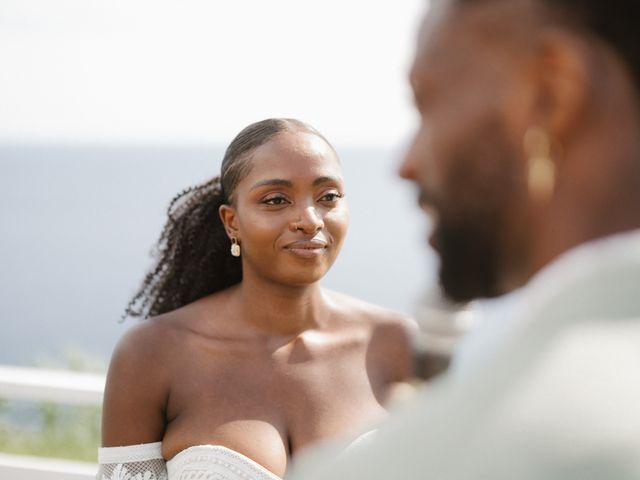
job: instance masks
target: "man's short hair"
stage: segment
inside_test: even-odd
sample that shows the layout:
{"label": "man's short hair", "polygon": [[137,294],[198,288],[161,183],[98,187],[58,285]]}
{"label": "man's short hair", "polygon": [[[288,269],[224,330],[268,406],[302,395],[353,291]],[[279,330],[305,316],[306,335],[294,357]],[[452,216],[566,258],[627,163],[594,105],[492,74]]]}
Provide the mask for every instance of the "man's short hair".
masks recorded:
{"label": "man's short hair", "polygon": [[[543,7],[548,19],[571,28],[586,35],[594,36],[615,50],[626,63],[633,77],[636,87],[640,92],[640,1],[636,0],[531,0]],[[494,2],[499,0],[455,0],[458,5],[469,5]]]}

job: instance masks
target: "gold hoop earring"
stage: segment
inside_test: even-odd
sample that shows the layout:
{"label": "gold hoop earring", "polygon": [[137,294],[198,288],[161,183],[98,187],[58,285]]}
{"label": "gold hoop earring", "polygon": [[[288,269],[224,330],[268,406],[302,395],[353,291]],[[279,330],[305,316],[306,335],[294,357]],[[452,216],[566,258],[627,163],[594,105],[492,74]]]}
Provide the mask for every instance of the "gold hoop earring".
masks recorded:
{"label": "gold hoop earring", "polygon": [[231,255],[235,257],[240,257],[241,253],[241,248],[236,238],[237,237],[231,237],[231,243],[232,241],[230,252],[231,250]]}
{"label": "gold hoop earring", "polygon": [[549,136],[544,129],[537,127],[530,127],[526,132],[524,138],[524,146],[525,152],[528,158],[527,177],[527,182],[530,196],[538,200],[545,201],[551,198],[554,192],[556,183],[556,167],[551,157],[551,142]]}

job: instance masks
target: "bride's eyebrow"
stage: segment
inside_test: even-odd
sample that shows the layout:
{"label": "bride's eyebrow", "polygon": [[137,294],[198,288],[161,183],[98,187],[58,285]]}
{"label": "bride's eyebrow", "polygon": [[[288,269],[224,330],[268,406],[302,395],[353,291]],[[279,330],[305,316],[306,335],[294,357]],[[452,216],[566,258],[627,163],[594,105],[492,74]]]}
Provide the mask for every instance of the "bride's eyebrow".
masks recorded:
{"label": "bride's eyebrow", "polygon": [[[261,187],[268,186],[280,186],[292,188],[294,183],[289,180],[275,178],[273,179],[267,179],[259,181],[252,186],[250,190],[251,191]],[[316,186],[327,183],[341,183],[342,179],[338,177],[332,176],[323,176],[315,179],[312,186]]]}
{"label": "bride's eyebrow", "polygon": [[343,180],[338,177],[328,176],[323,176],[315,179],[313,183],[313,186],[317,186],[321,184],[328,183],[341,183],[342,181]]}
{"label": "bride's eyebrow", "polygon": [[250,192],[258,188],[265,186],[276,186],[293,187],[293,183],[291,181],[282,179],[267,179],[258,182],[251,187]]}

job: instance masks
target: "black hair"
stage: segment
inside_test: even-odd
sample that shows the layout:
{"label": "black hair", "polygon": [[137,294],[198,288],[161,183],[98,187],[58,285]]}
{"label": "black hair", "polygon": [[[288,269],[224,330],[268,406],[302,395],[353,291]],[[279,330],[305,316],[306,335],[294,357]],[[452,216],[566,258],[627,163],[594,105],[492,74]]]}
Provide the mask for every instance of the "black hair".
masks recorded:
{"label": "black hair", "polygon": [[559,20],[584,31],[594,35],[614,49],[626,63],[633,76],[636,87],[640,88],[640,3],[636,1],[618,0],[540,0],[551,15],[555,15]]}
{"label": "black hair", "polygon": [[[553,21],[600,40],[618,53],[629,69],[637,89],[640,90],[640,2],[632,0],[534,0],[534,3],[540,5],[543,10],[543,20]],[[457,4],[463,5],[467,4],[471,5],[491,0],[456,0]]]}
{"label": "black hair", "polygon": [[128,316],[145,318],[169,312],[208,295],[239,283],[242,279],[242,269],[240,259],[229,254],[231,243],[219,215],[220,206],[234,203],[233,194],[238,184],[251,170],[252,152],[283,131],[299,131],[314,134],[330,144],[319,132],[309,125],[296,119],[267,119],[250,125],[241,131],[228,146],[222,161],[220,175],[201,184],[184,190],[173,198],[168,208],[168,218],[154,252],[155,265],[145,277],[140,287],[127,306],[123,318]]}

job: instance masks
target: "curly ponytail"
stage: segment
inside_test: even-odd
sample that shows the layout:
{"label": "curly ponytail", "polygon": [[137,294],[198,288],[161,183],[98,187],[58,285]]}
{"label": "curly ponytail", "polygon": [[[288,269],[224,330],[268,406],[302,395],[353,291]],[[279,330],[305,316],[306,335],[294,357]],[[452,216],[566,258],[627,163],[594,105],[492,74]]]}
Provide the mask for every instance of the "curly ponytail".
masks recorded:
{"label": "curly ponytail", "polygon": [[221,167],[221,175],[197,186],[186,189],[173,198],[168,208],[168,219],[163,229],[154,253],[156,264],[145,277],[139,289],[126,308],[123,320],[128,316],[146,318],[172,311],[196,300],[239,283],[242,279],[241,260],[230,255],[230,241],[218,213],[220,205],[233,203],[233,193],[239,182],[249,173],[251,166],[251,152],[271,139],[277,134],[284,131],[300,131],[313,134],[327,140],[312,127],[296,119],[269,119],[252,124],[241,131],[227,148]]}
{"label": "curly ponytail", "polygon": [[224,289],[241,281],[242,273],[240,260],[228,254],[230,243],[218,214],[218,208],[226,202],[221,185],[220,178],[216,177],[206,183],[187,189],[180,193],[172,200],[168,209],[168,219],[164,227],[154,253],[157,263],[151,272],[147,274],[139,290],[126,308],[125,316],[142,317],[155,316],[178,308],[216,291]]}

